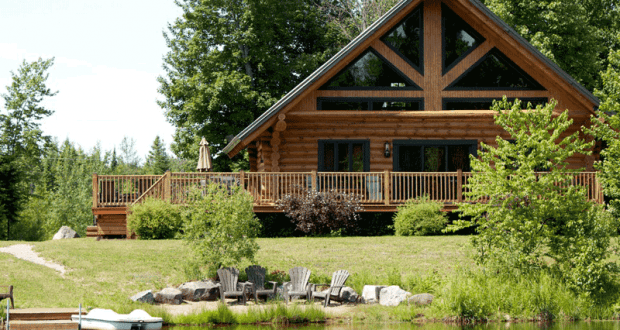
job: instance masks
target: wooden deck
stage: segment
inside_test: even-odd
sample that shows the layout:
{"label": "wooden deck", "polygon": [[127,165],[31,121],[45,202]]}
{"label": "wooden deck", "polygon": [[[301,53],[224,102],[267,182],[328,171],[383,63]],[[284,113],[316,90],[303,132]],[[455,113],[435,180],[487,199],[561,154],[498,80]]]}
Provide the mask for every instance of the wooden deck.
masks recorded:
{"label": "wooden deck", "polygon": [[[466,172],[440,172],[436,173],[400,172],[306,172],[196,173],[168,173],[158,176],[103,176],[93,175],[93,213],[97,220],[97,236],[129,236],[126,227],[126,213],[128,206],[140,202],[149,197],[169,200],[174,203],[181,204],[187,202],[188,192],[193,188],[203,187],[210,183],[225,185],[240,185],[254,197],[254,212],[281,212],[273,206],[277,200],[287,194],[296,193],[301,189],[336,190],[357,194],[366,212],[394,212],[398,206],[410,199],[426,195],[432,200],[444,203],[446,210],[456,209],[456,203],[464,201],[463,194],[467,189],[463,186],[473,174]],[[586,187],[587,198],[598,203],[603,203],[603,194],[596,172],[583,172],[574,174],[572,184]],[[95,236],[93,228],[91,235]]]}

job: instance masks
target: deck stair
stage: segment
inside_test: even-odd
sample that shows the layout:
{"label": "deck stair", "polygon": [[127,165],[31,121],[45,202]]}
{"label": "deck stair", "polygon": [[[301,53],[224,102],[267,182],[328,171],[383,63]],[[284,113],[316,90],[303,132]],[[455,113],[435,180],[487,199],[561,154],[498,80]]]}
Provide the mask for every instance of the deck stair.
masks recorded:
{"label": "deck stair", "polygon": [[31,308],[27,309],[13,309],[9,311],[9,330],[32,330],[36,329],[49,330],[69,330],[78,329],[78,324],[71,321],[71,315],[75,315],[79,313],[78,308]]}

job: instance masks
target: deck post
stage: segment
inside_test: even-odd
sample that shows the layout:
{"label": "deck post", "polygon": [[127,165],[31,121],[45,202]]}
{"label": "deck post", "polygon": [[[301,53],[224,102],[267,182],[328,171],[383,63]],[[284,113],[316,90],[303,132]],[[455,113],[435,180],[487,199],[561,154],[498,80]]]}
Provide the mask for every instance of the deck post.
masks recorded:
{"label": "deck post", "polygon": [[459,168],[457,171],[457,200],[458,202],[462,202],[463,200],[463,190],[462,186],[463,182],[462,180],[463,176],[462,169]]}
{"label": "deck post", "polygon": [[171,197],[171,188],[170,171],[166,171],[165,175],[164,173],[164,178],[163,182],[164,186],[164,200],[169,201],[170,201]]}
{"label": "deck post", "polygon": [[390,205],[390,179],[390,171],[388,170],[384,170],[384,201],[385,205]]}
{"label": "deck post", "polygon": [[317,191],[317,172],[316,170],[312,170],[311,173],[311,178],[312,180],[311,185],[311,189],[315,191]]}
{"label": "deck post", "polygon": [[245,172],[242,170],[240,170],[239,173],[239,184],[242,189],[245,190]]}
{"label": "deck post", "polygon": [[92,180],[92,186],[93,192],[92,190],[93,204],[93,208],[97,208],[98,206],[98,190],[99,192],[98,185],[98,177],[97,173],[93,173]]}

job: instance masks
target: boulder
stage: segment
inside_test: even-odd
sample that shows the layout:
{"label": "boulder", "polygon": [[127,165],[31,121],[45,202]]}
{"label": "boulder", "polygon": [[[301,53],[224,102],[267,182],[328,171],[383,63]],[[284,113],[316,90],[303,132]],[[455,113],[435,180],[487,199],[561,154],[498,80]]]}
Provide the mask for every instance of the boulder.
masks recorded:
{"label": "boulder", "polygon": [[378,303],[379,301],[379,296],[381,289],[385,288],[387,286],[373,285],[366,285],[363,287],[362,296],[362,302],[368,304]]}
{"label": "boulder", "polygon": [[153,304],[155,300],[154,301],[154,296],[151,290],[146,290],[148,291],[143,291],[138,293],[130,298],[132,300],[136,302],[141,302],[151,304]]}
{"label": "boulder", "polygon": [[188,282],[181,285],[177,288],[183,293],[183,299],[187,301],[201,301],[206,292],[207,288],[207,283],[200,281],[195,281],[193,282]]}
{"label": "boulder", "polygon": [[422,293],[424,294],[417,294],[412,296],[408,298],[408,303],[410,304],[414,304],[422,306],[431,304],[434,298],[434,296],[430,294],[426,293]]}
{"label": "boulder", "polygon": [[385,288],[381,289],[379,297],[379,301],[380,305],[385,306],[398,306],[402,302],[406,300],[412,293],[402,290],[399,286],[390,286]]}
{"label": "boulder", "polygon": [[155,294],[154,297],[155,301],[159,303],[171,304],[180,305],[183,301],[183,294],[180,290],[173,288],[166,288]]}
{"label": "boulder", "polygon": [[358,301],[359,296],[355,290],[350,287],[345,286],[342,289],[339,296],[343,303],[354,303]]}
{"label": "boulder", "polygon": [[216,301],[220,299],[220,293],[219,284],[214,282],[210,280],[204,281],[205,285],[205,292],[200,299],[203,301]]}
{"label": "boulder", "polygon": [[67,226],[62,226],[57,233],[53,236],[53,240],[76,238],[80,237],[77,233],[69,227]]}

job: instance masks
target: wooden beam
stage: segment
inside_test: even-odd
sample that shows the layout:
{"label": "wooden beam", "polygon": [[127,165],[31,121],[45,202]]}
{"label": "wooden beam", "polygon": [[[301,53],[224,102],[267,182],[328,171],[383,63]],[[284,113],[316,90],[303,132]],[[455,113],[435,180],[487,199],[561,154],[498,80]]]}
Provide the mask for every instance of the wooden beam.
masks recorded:
{"label": "wooden beam", "polygon": [[[424,91],[416,90],[366,90],[362,91],[342,90],[319,90],[315,92],[317,97],[354,97],[358,98],[362,97],[375,98],[424,98]],[[289,117],[291,114],[289,112]]]}
{"label": "wooden beam", "polygon": [[384,57],[393,65],[410,79],[418,86],[424,86],[424,77],[416,70],[397,54],[382,41],[379,39],[375,39],[371,45],[372,47]]}
{"label": "wooden beam", "polygon": [[487,40],[484,42],[475,49],[448,72],[443,76],[442,81],[442,90],[449,86],[452,82],[460,76],[485,55],[495,46],[490,40]]}
{"label": "wooden beam", "polygon": [[442,110],[441,92],[442,88],[442,47],[441,0],[426,0],[424,3],[424,51],[424,83],[423,88],[425,92],[425,111]]}

